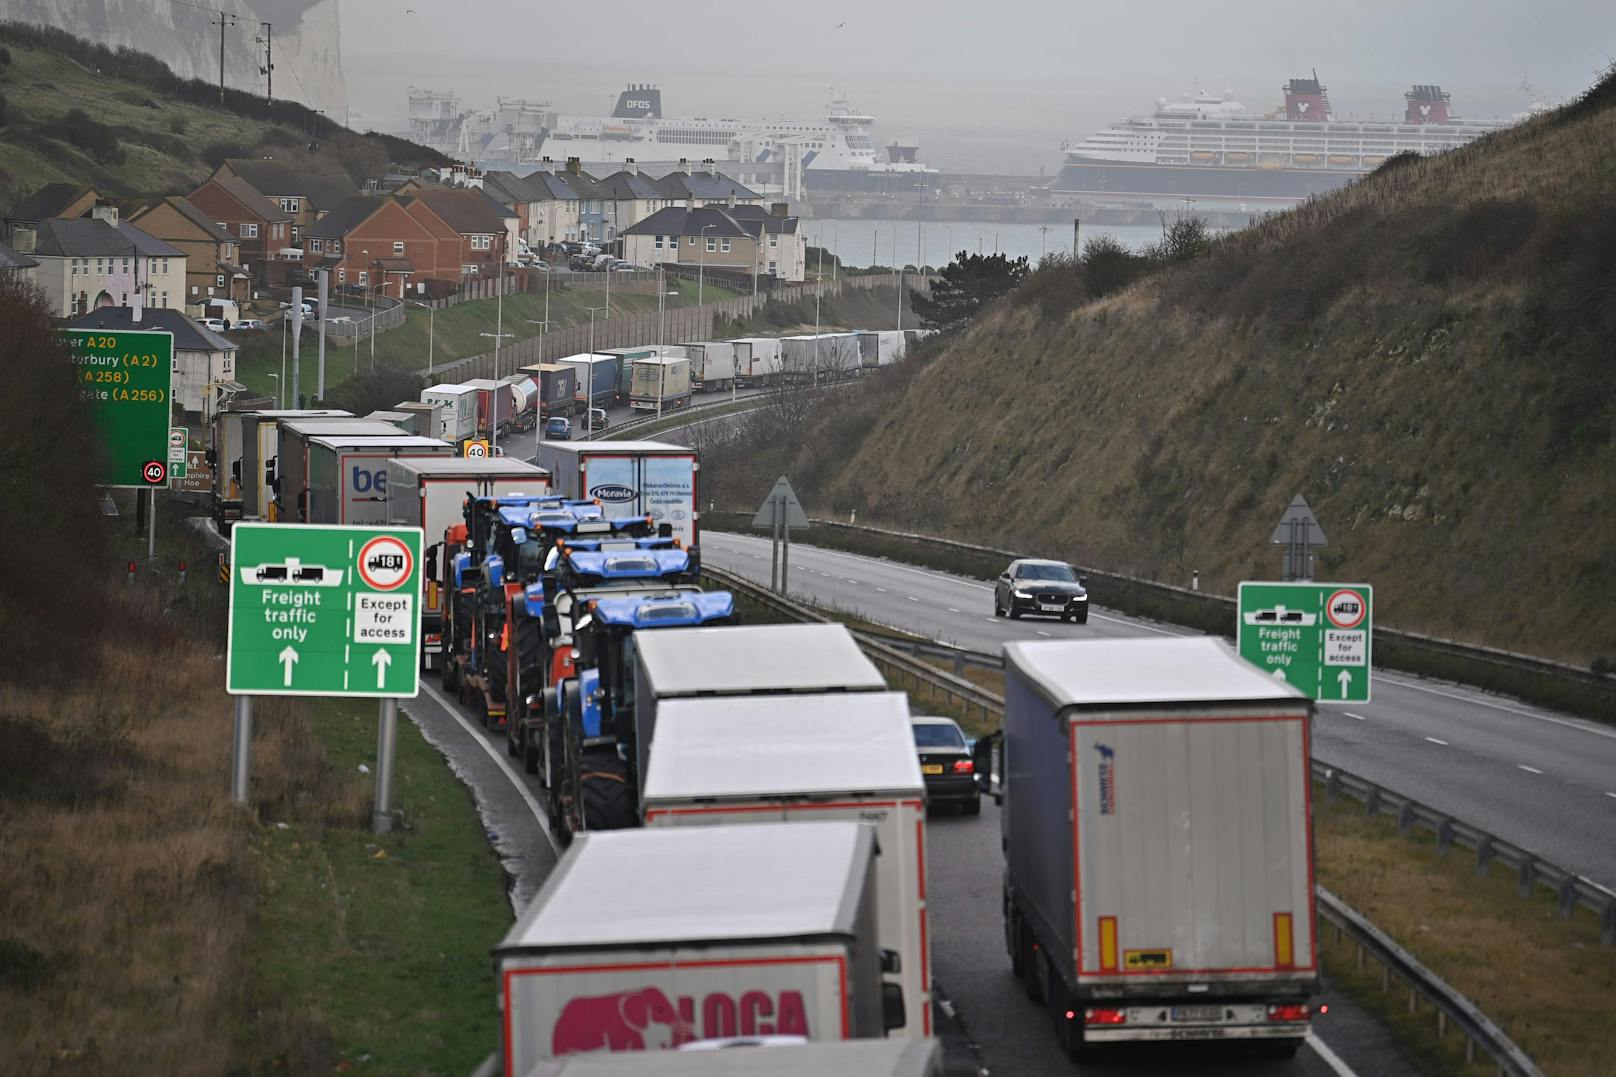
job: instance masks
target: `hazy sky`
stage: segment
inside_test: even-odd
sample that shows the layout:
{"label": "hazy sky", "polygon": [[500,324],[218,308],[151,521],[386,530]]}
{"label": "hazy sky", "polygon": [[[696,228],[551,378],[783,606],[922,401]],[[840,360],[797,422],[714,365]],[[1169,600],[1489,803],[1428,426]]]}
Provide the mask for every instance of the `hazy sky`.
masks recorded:
{"label": "hazy sky", "polygon": [[1616,52],[1616,3],[1611,0],[1344,0],[1304,3],[1269,0],[1130,0],[1126,2],[817,0],[810,3],[716,0],[684,5],[636,0],[600,4],[541,0],[342,0],[344,66],[355,118],[384,129],[402,126],[408,86],[458,92],[465,108],[491,103],[496,94],[550,101],[564,112],[596,115],[630,81],[661,86],[665,115],[820,116],[833,84],[877,119],[879,136],[919,136],[924,161],[944,168],[1016,172],[1057,167],[1060,143],[1199,84],[1214,92],[1230,89],[1253,110],[1276,107],[1284,80],[1317,68],[1338,115],[1401,114],[1403,93],[1412,83],[1440,83],[1464,116],[1507,115],[1524,109],[1523,78],[1553,101],[1587,86]]}

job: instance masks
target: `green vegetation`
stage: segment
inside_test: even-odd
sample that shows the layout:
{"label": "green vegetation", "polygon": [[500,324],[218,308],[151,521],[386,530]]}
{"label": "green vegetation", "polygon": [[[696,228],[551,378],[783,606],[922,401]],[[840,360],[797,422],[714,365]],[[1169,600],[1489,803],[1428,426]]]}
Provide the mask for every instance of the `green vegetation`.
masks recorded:
{"label": "green vegetation", "polygon": [[943,268],[929,295],[913,296],[915,310],[928,326],[941,329],[957,327],[977,316],[985,306],[1016,289],[1028,275],[1028,258],[1011,259],[1003,254],[984,255],[962,252],[953,262]]}
{"label": "green vegetation", "polygon": [[[870,288],[847,287],[835,292],[828,283],[818,305],[818,325],[822,331],[853,329],[896,328],[898,315],[896,297],[892,286],[880,285]],[[715,335],[724,338],[749,335],[768,336],[812,332],[816,322],[816,305],[814,295],[789,301],[771,299],[762,304],[752,316],[725,320],[715,327]],[[903,323],[914,329],[921,324],[915,312],[910,295],[904,295]]]}

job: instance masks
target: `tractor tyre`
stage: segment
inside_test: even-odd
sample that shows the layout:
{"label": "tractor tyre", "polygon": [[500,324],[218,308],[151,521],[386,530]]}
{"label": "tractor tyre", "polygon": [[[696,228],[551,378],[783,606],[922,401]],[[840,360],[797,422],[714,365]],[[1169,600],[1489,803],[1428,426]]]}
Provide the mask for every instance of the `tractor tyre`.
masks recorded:
{"label": "tractor tyre", "polygon": [[635,826],[637,821],[636,796],[628,766],[614,754],[584,758],[581,779],[584,827],[588,831],[621,829]]}

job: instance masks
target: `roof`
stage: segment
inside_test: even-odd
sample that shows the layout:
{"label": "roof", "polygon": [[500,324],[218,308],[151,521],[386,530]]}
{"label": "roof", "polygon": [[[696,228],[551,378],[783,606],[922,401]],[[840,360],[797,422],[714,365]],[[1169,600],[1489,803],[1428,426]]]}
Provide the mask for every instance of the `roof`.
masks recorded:
{"label": "roof", "polygon": [[571,192],[573,197],[583,199],[598,197],[595,193],[597,181],[591,174],[580,172],[575,173],[564,170],[550,173],[551,177]]}
{"label": "roof", "polygon": [[170,244],[126,221],[120,221],[114,227],[129,241],[136,253],[149,257],[186,257],[184,253]]}
{"label": "roof", "polygon": [[828,624],[791,624],[736,627],[669,629],[637,636],[640,667],[661,698],[707,694],[748,694],[781,692],[882,691],[888,687],[878,670],[860,650],[845,626]]}
{"label": "roof", "polygon": [[228,159],[226,163],[233,172],[259,192],[268,197],[295,196],[305,198],[318,210],[329,210],[360,191],[348,176],[310,173],[271,159]]}
{"label": "roof", "polygon": [[341,239],[369,218],[387,203],[387,199],[363,195],[355,195],[338,204],[322,217],[301,232],[304,238]]}
{"label": "roof", "polygon": [[766,708],[745,697],[668,700],[659,704],[642,801],[649,807],[654,801],[705,798],[749,798],[798,794],[923,793],[923,786],[906,694],[899,692],[791,696],[770,701]]}
{"label": "roof", "polygon": [[93,189],[82,185],[59,182],[45,185],[14,207],[8,216],[11,220],[40,222],[60,215],[69,206],[87,193],[92,193]]}
{"label": "roof", "polygon": [[513,202],[528,202],[540,200],[539,184],[531,183],[527,177],[520,177],[508,171],[494,171],[485,173],[482,179],[482,191],[503,204],[506,200]]}
{"label": "roof", "polygon": [[1191,638],[1013,642],[1005,645],[1006,664],[1034,682],[1054,705],[1098,709],[1172,703],[1305,702],[1306,697],[1289,684],[1270,677],[1239,657],[1227,643],[1208,637]]}
{"label": "roof", "polygon": [[537,200],[577,201],[582,197],[579,188],[593,184],[593,180],[587,177],[578,177],[580,182],[577,187],[568,183],[566,179],[556,174],[541,171],[529,175],[526,179]]}
{"label": "roof", "polygon": [[285,211],[250,184],[234,175],[222,176],[217,175],[208,180],[237,200],[243,207],[253,214],[268,222],[288,222],[293,219],[293,215]]}
{"label": "roof", "polygon": [[163,257],[184,257],[184,253],[125,221],[116,226],[95,218],[56,218],[38,221],[35,254],[50,257],[95,257],[99,256],[130,257],[141,254]]}
{"label": "roof", "polygon": [[396,257],[380,257],[375,260],[376,267],[384,273],[412,273],[416,272],[414,265],[408,258]]}
{"label": "roof", "polygon": [[451,228],[460,234],[496,234],[504,231],[503,220],[507,210],[481,191],[468,189],[424,189],[415,194],[416,200],[428,207]]}
{"label": "roof", "polygon": [[760,195],[722,173],[710,170],[687,173],[677,169],[655,181],[655,187],[661,196],[675,198],[706,198],[725,199],[732,196],[740,200],[759,199]]}
{"label": "roof", "polygon": [[610,455],[617,454],[640,455],[676,455],[693,456],[697,453],[691,447],[669,443],[620,440],[596,440],[587,442],[545,442],[546,446],[561,452],[570,452],[587,455]]}
{"label": "roof", "polygon": [[748,1046],[743,1049],[691,1051],[632,1051],[579,1054],[540,1060],[523,1077],[803,1077],[833,1074],[837,1077],[923,1077],[940,1071],[942,1047],[935,1039],[915,1040],[894,1038],[812,1042],[770,1046]]}
{"label": "roof", "polygon": [[39,265],[38,261],[17,251],[8,244],[0,241],[0,270],[13,270],[33,267]]}
{"label": "roof", "polygon": [[758,232],[754,222],[762,221],[765,233],[778,233],[793,234],[799,230],[799,218],[795,216],[778,217],[764,207],[755,205],[737,205],[733,207],[726,207],[726,212],[754,235]]}
{"label": "roof", "polygon": [[[453,447],[438,439],[414,435],[395,428],[395,434],[349,435],[321,432],[319,436],[310,438],[308,442],[339,451],[357,448],[382,448],[390,451],[402,449],[425,450],[441,454],[452,451]],[[379,423],[384,420],[371,420]]]}
{"label": "roof", "polygon": [[853,932],[873,845],[873,829],[855,822],[810,822],[717,827],[661,828],[580,833],[524,913],[495,951],[643,944],[663,948],[695,941],[785,938]]}
{"label": "roof", "polygon": [[309,437],[376,437],[409,436],[406,432],[397,427],[387,423],[344,416],[311,416],[306,418],[283,420],[280,424],[282,429],[305,435]]}
{"label": "roof", "polygon": [[[459,457],[402,459],[398,466],[424,476],[473,479],[479,477],[518,476],[531,476],[537,481],[545,481],[548,473],[530,463],[510,457],[500,457],[480,460]],[[503,491],[501,496],[514,496],[515,491]]]}
{"label": "roof", "polygon": [[169,196],[160,203],[150,207],[131,219],[132,223],[137,223],[159,206],[166,205],[204,232],[216,242],[235,242],[235,237],[220,227],[215,220],[184,197],[176,196]]}
{"label": "roof", "polygon": [[217,352],[238,350],[239,344],[202,326],[179,310],[149,307],[143,308],[140,323],[134,322],[132,307],[101,307],[72,319],[65,324],[68,329],[100,329],[118,331],[165,331],[173,333],[175,352]]}
{"label": "roof", "polygon": [[596,182],[589,197],[608,200],[655,199],[664,197],[653,180],[645,175],[624,170],[610,175]]}
{"label": "roof", "polygon": [[690,208],[676,206],[661,209],[622,231],[623,235],[669,235],[692,236],[702,235],[756,238],[761,233],[795,233],[799,223],[796,217],[777,218],[758,206],[709,206]]}

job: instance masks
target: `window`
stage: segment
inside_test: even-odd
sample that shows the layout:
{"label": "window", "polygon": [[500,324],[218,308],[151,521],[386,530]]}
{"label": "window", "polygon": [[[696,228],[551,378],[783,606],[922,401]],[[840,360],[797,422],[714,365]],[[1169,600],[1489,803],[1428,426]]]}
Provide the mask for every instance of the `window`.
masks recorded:
{"label": "window", "polygon": [[309,239],[309,248],[312,253],[321,253],[323,241],[319,239]]}
{"label": "window", "polygon": [[120,306],[128,307],[128,292],[122,292],[120,300]]}
{"label": "window", "polygon": [[162,261],[161,271],[164,275],[168,273],[170,269],[168,257],[164,257]]}
{"label": "window", "polygon": [[663,236],[659,234],[654,237],[654,249],[663,249]]}
{"label": "window", "polygon": [[300,200],[296,197],[283,197],[279,199],[280,207],[284,212],[295,213],[299,212],[300,206]]}
{"label": "window", "polygon": [[105,275],[106,271],[105,266],[105,259],[98,257],[96,261],[96,271],[97,275]]}
{"label": "window", "polygon": [[285,234],[285,225],[282,223],[277,223],[272,226],[272,230],[271,234],[272,238],[279,239],[284,238]]}
{"label": "window", "polygon": [[160,294],[160,301],[159,306],[164,309],[169,308],[169,293],[163,290]]}
{"label": "window", "polygon": [[362,286],[368,285],[368,271],[358,271],[357,283]]}
{"label": "window", "polygon": [[462,277],[473,277],[478,275],[478,266],[474,264],[462,264],[461,269]]}
{"label": "window", "polygon": [[722,253],[729,253],[731,250],[731,238],[726,237],[721,240],[720,249]]}
{"label": "window", "polygon": [[339,267],[337,271],[337,280],[339,284],[346,284],[346,269]]}
{"label": "window", "polygon": [[777,262],[772,260],[768,262],[768,273],[771,275],[777,275]]}
{"label": "window", "polygon": [[338,255],[342,254],[342,241],[338,239],[331,240],[329,249],[331,254]]}
{"label": "window", "polygon": [[221,273],[216,276],[216,286],[221,288],[225,287],[226,283],[225,275]]}
{"label": "window", "polygon": [[[122,259],[122,272],[127,273],[130,271],[129,259],[126,257]],[[165,271],[166,269],[166,263],[165,265]]]}
{"label": "window", "polygon": [[779,244],[779,238],[777,234],[769,236],[769,246],[772,248],[777,248]]}
{"label": "window", "polygon": [[688,236],[686,240],[687,246],[694,246],[696,243],[696,237],[692,236]]}
{"label": "window", "polygon": [[491,247],[492,237],[487,235],[474,235],[470,237],[471,241],[471,249],[476,250],[489,250]]}
{"label": "window", "polygon": [[394,241],[392,244],[393,255],[398,256],[403,256],[405,253],[405,243],[402,241]]}
{"label": "window", "polygon": [[255,223],[244,223],[240,226],[242,238],[258,238],[258,225]]}
{"label": "window", "polygon": [[706,251],[711,252],[715,251],[717,242],[715,238],[709,236],[706,239]]}

